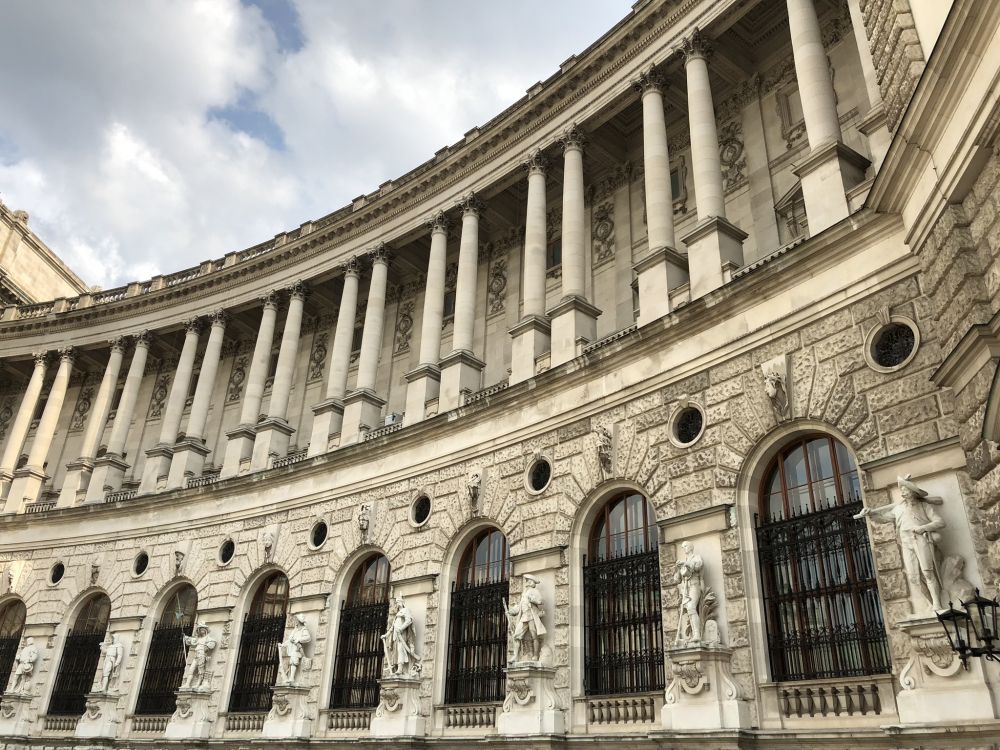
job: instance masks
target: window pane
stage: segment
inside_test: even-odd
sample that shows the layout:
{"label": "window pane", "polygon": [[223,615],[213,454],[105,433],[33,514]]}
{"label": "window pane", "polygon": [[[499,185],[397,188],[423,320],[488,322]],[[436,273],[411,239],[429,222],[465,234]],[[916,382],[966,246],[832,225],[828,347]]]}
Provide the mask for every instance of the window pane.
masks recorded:
{"label": "window pane", "polygon": [[785,480],[786,484],[789,489],[806,484],[808,480],[806,472],[805,454],[800,446],[784,457]]}
{"label": "window pane", "polygon": [[810,441],[807,446],[808,450],[808,456],[809,468],[812,480],[822,479],[832,477],[834,473],[832,459],[829,447],[829,441],[825,438]]}

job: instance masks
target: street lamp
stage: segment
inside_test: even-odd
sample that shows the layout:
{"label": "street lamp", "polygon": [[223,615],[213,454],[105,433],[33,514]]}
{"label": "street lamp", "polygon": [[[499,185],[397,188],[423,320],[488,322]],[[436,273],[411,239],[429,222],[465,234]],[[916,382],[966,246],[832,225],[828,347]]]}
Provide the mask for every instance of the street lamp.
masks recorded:
{"label": "street lamp", "polygon": [[995,599],[989,599],[981,596],[977,588],[974,597],[960,603],[963,610],[955,609],[950,601],[948,610],[938,613],[937,617],[944,629],[952,650],[958,654],[964,668],[968,670],[968,660],[970,656],[1000,662],[1000,653],[994,649],[994,642],[998,640],[997,620],[1000,603]]}

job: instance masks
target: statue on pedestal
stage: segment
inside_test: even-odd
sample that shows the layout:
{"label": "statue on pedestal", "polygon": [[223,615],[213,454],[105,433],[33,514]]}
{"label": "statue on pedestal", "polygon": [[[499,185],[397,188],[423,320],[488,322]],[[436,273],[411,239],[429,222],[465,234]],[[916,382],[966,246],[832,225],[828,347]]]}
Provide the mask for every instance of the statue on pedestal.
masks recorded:
{"label": "statue on pedestal", "polygon": [[383,669],[384,675],[395,676],[412,677],[417,675],[421,669],[420,658],[417,653],[413,619],[401,596],[396,596],[390,608],[387,632],[381,636],[385,654]]}
{"label": "statue on pedestal", "polygon": [[102,667],[102,672],[100,692],[109,693],[117,684],[120,668],[124,654],[124,649],[115,634],[108,634],[100,647],[103,656]]}
{"label": "statue on pedestal", "polygon": [[[705,585],[703,574],[704,560],[694,549],[693,544],[689,541],[685,541],[680,546],[686,557],[675,564],[674,582],[678,584],[680,596],[677,634],[675,638],[675,644],[681,646],[699,646],[706,640],[711,643],[718,643],[717,624],[709,618],[714,610],[716,602],[716,596],[712,589]],[[711,629],[711,637],[706,639],[705,634]]]}
{"label": "statue on pedestal", "polygon": [[216,648],[217,643],[210,633],[208,626],[203,623],[199,623],[195,626],[193,636],[183,636],[183,644],[187,647],[185,673],[181,685],[181,689],[201,690],[209,673],[208,666],[208,659],[210,652]]}
{"label": "statue on pedestal", "polygon": [[25,644],[17,655],[13,672],[14,681],[11,689],[11,693],[28,694],[30,690],[31,680],[39,653],[32,637],[27,637]]}
{"label": "statue on pedestal", "polygon": [[544,615],[542,608],[543,600],[537,585],[540,579],[530,574],[524,574],[523,579],[523,590],[517,603],[507,605],[509,627],[513,644],[512,664],[528,661],[535,662],[540,660],[544,637],[547,631],[541,619]]}
{"label": "statue on pedestal", "polygon": [[305,623],[305,614],[297,613],[292,617],[297,624],[279,646],[279,658],[278,684],[292,687],[296,687],[296,673],[301,662],[305,655],[303,645],[311,641],[311,634]]}

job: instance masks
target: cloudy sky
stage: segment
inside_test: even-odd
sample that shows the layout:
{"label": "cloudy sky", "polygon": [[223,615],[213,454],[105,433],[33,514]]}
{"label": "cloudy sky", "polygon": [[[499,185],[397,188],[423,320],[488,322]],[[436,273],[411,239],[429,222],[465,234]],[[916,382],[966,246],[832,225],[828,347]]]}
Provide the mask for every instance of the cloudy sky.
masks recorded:
{"label": "cloudy sky", "polygon": [[109,289],[130,280],[173,271],[256,243],[326,213],[410,169],[517,100],[530,85],[549,76],[570,54],[578,53],[629,12],[630,0],[380,0],[0,0],[0,64],[5,83],[0,115],[0,198],[11,208],[28,210],[31,227],[89,283]]}

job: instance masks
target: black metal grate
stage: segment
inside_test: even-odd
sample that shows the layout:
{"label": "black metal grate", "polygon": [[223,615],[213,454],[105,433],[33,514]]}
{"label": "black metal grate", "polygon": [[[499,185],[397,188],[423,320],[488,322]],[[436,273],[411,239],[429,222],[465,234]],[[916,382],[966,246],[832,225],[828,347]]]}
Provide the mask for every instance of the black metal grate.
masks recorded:
{"label": "black metal grate", "polygon": [[757,528],[758,551],[763,581],[771,671],[774,681],[803,680],[889,673],[891,665],[865,520],[852,518],[863,508],[859,499],[852,502],[832,506],[806,514],[760,524]]}
{"label": "black metal grate", "polygon": [[509,581],[504,578],[469,584],[453,583],[450,618],[448,664],[445,688],[445,702],[449,704],[502,701],[505,695],[505,668],[507,660],[507,641],[508,625],[506,613],[506,604],[509,593]]}
{"label": "black metal grate", "polygon": [[101,654],[100,647],[105,637],[106,627],[89,630],[70,631],[66,638],[48,711],[49,715],[82,715],[85,709],[86,695],[92,690],[98,664]]}
{"label": "black metal grate", "polygon": [[366,708],[378,705],[379,685],[378,681],[381,676],[384,652],[381,636],[386,631],[389,607],[388,601],[369,603],[363,601],[355,604],[346,604],[342,607],[339,626],[337,653],[331,697],[330,708]]}
{"label": "black metal grate", "polygon": [[144,674],[135,713],[141,715],[168,715],[173,713],[176,708],[176,691],[182,682],[185,666],[185,649],[183,643],[183,636],[191,636],[193,628],[192,624],[180,626],[168,622],[157,624],[153,632],[149,648],[149,655]]}
{"label": "black metal grate", "polygon": [[248,615],[244,621],[240,643],[238,662],[229,707],[229,712],[262,712],[270,710],[272,702],[271,687],[275,684],[279,662],[278,649],[284,634],[286,618],[283,612],[276,616],[258,616]]}
{"label": "black metal grate", "polygon": [[0,687],[6,687],[10,678],[17,652],[20,640],[20,635],[10,636],[0,637]]}
{"label": "black metal grate", "polygon": [[584,681],[586,695],[606,695],[645,692],[664,689],[665,682],[658,550],[646,551],[589,563],[584,561],[585,652],[584,659]]}
{"label": "black metal grate", "polygon": [[675,427],[675,434],[678,442],[686,445],[695,441],[702,431],[704,420],[702,413],[699,409],[692,407],[686,407],[678,416]]}
{"label": "black metal grate", "polygon": [[895,367],[905,362],[912,352],[915,346],[915,335],[913,330],[907,325],[899,323],[890,323],[878,334],[873,346],[872,354],[877,364],[883,367]]}

